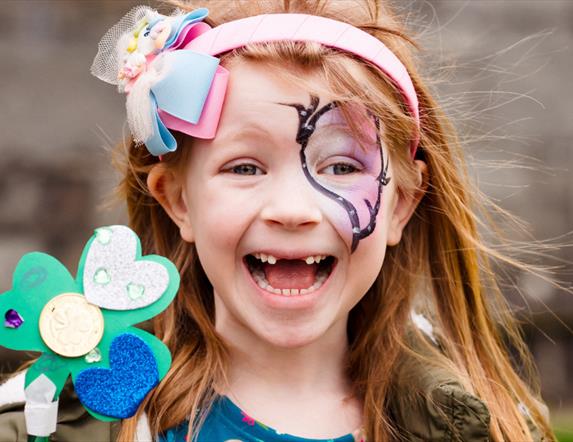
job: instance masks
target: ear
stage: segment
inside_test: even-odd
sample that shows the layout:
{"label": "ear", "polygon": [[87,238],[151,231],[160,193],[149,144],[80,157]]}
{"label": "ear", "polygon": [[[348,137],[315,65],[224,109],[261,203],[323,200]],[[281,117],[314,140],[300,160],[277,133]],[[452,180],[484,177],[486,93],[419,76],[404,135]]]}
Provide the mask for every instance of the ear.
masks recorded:
{"label": "ear", "polygon": [[395,200],[388,231],[387,242],[387,246],[394,246],[398,244],[401,239],[403,230],[412,216],[415,210],[425,193],[428,185],[428,175],[427,166],[425,162],[421,160],[415,160],[415,165],[418,172],[418,186],[416,191],[412,194],[408,195],[397,190]]}
{"label": "ear", "polygon": [[189,208],[185,197],[183,184],[178,176],[163,163],[157,163],[151,170],[148,175],[147,180],[148,189],[152,195],[160,204],[171,219],[179,228],[182,239],[188,242],[193,242],[194,238],[189,213]]}

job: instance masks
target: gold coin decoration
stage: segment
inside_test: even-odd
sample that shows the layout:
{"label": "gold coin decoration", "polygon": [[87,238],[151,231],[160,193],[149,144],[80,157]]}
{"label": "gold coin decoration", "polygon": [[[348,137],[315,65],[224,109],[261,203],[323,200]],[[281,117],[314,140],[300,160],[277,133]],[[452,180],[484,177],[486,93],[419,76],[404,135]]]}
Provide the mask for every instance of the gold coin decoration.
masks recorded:
{"label": "gold coin decoration", "polygon": [[99,307],[88,303],[85,297],[76,293],[64,293],[53,298],[46,304],[41,313],[39,323],[40,335],[47,346],[57,354],[67,357],[78,357],[88,353],[97,346],[103,336],[104,326],[104,319]]}

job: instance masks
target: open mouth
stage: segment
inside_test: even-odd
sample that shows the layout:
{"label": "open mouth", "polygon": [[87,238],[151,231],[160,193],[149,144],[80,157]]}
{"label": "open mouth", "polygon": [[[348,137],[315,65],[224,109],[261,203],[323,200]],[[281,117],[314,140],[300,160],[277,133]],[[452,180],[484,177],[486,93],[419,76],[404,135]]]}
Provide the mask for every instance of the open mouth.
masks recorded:
{"label": "open mouth", "polygon": [[297,259],[283,259],[260,253],[246,255],[244,259],[253,279],[259,287],[273,294],[288,296],[304,295],[318,290],[330,276],[335,266],[336,257],[327,255],[318,255]]}

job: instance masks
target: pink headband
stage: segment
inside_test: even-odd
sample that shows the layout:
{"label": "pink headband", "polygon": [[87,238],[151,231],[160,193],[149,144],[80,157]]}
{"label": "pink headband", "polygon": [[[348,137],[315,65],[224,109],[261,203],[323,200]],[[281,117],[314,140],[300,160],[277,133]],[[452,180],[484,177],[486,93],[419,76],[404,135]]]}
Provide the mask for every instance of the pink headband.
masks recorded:
{"label": "pink headband", "polygon": [[[130,127],[135,140],[145,144],[153,155],[162,155],[177,149],[176,141],[167,129],[173,129],[198,138],[210,139],[215,137],[225,95],[229,72],[219,64],[218,55],[250,44],[278,41],[314,42],[357,55],[381,69],[393,82],[400,91],[409,110],[417,125],[410,148],[413,158],[419,142],[419,115],[417,94],[407,70],[397,57],[377,38],[349,24],[323,17],[301,14],[266,14],[233,21],[212,28],[202,21],[209,13],[204,7],[183,15],[164,16],[149,8],[140,6],[135,8],[107,33],[100,43],[98,53],[92,66],[92,73],[103,80],[118,85],[121,92],[128,92],[127,108]],[[152,112],[141,112],[149,108]]]}

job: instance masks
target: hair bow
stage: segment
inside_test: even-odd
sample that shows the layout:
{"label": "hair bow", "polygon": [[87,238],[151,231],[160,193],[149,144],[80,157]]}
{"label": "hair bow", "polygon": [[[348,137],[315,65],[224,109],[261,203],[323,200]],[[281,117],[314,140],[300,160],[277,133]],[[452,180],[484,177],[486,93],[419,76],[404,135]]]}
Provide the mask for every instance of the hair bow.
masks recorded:
{"label": "hair bow", "polygon": [[228,71],[219,65],[219,58],[202,53],[184,49],[193,39],[212,28],[202,21],[208,14],[208,9],[202,8],[185,14],[178,12],[171,16],[164,16],[146,6],[138,6],[133,9],[105,34],[99,44],[98,51],[91,68],[92,74],[108,83],[118,85],[119,91],[128,94],[126,106],[129,126],[135,141],[146,145],[150,153],[159,156],[175,150],[178,145],[168,128],[183,132],[194,137],[209,139],[215,136],[228,81]]}

